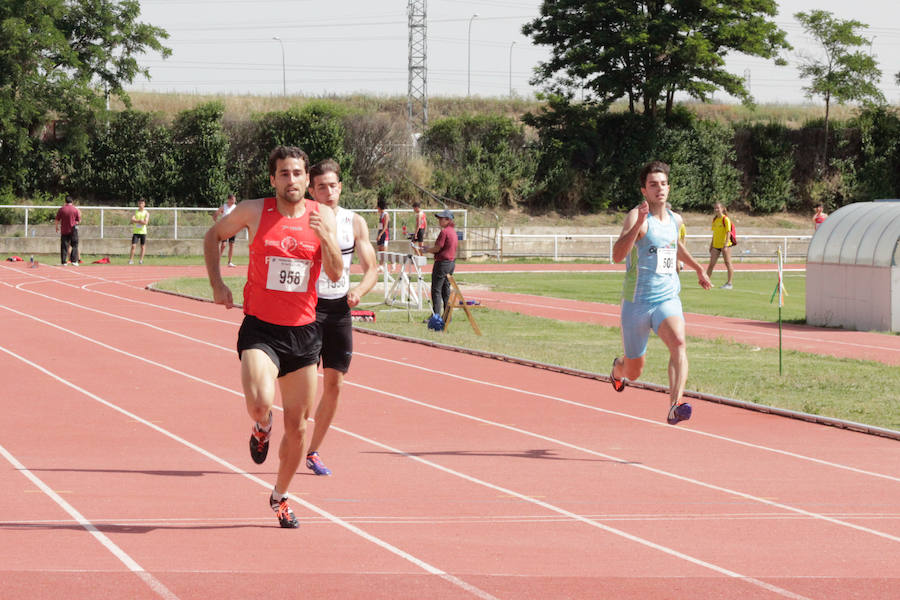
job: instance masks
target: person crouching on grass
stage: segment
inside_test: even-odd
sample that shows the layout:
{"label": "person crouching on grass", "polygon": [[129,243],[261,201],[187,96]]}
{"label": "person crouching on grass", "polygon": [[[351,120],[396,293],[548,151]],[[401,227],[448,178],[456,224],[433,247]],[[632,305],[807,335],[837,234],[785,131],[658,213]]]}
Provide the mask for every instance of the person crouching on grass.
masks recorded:
{"label": "person crouching on grass", "polygon": [[712,288],[709,278],[701,266],[686,249],[678,234],[682,218],[667,208],[669,165],[658,160],[644,166],[640,174],[641,193],[645,201],[628,212],[621,232],[613,248],[613,261],[617,263],[627,259],[620,318],[625,353],[623,358],[614,358],[609,379],[617,392],[624,391],[626,379],[636,380],[643,371],[649,334],[652,328],[669,349],[670,357],[668,367],[670,403],[667,422],[673,425],[690,418],[692,411],[690,404],[681,402],[688,374],[688,360],[686,350],[685,325],[680,297],[680,281],[676,267],[679,260],[697,273],[700,286],[706,290]]}

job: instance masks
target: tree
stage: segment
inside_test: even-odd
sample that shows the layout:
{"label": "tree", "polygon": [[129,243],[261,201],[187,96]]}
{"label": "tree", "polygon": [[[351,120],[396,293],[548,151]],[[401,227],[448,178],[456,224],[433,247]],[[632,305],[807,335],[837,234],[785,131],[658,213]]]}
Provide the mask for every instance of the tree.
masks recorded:
{"label": "tree", "polygon": [[820,96],[825,99],[825,135],[823,158],[827,161],[830,102],[832,98],[840,104],[850,101],[868,101],[884,102],[884,98],[877,86],[882,74],[874,57],[863,51],[850,52],[853,48],[870,45],[870,41],[858,34],[857,30],[869,28],[859,21],[835,19],[829,11],[814,10],[807,13],[799,12],[794,15],[806,32],[810,34],[824,50],[825,56],[819,59],[809,56],[802,57],[802,63],[799,70],[801,78],[811,79],[811,84],[803,88],[807,97]]}
{"label": "tree", "polygon": [[123,86],[139,75],[149,76],[148,69],[140,67],[135,57],[149,49],[157,51],[165,58],[172,52],[159,41],[169,36],[164,30],[136,21],[141,11],[137,0],[23,0],[0,3],[0,166],[0,187],[9,187],[21,191],[25,189],[28,177],[25,159],[34,148],[36,139],[51,119],[82,123],[105,108],[105,93],[114,94],[129,103]]}
{"label": "tree", "polygon": [[776,60],[780,64],[785,63],[778,55],[781,50],[791,49],[785,35],[770,19],[778,12],[775,0],[605,0],[590,2],[579,0],[544,0],[540,17],[523,26],[523,33],[532,37],[536,44],[551,46],[551,58],[538,66],[533,83],[544,84],[552,95],[574,97],[573,90],[580,88],[590,93],[589,102],[594,102],[604,109],[617,100],[627,97],[630,113],[642,104],[644,114],[656,118],[660,102],[665,102],[665,115],[671,115],[677,91],[706,102],[718,88],[749,103],[751,99],[743,78],[725,71],[725,56],[732,51]]}

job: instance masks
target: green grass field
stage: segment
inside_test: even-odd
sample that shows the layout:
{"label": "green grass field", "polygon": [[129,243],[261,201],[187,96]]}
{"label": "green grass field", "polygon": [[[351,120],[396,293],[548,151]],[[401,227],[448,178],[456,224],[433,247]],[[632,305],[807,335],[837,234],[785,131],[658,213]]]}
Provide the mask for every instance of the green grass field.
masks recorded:
{"label": "green grass field", "polygon": [[[791,351],[783,352],[783,375],[779,375],[778,351],[719,340],[690,338],[688,351],[691,367],[687,386],[690,390],[900,430],[900,369],[876,362],[836,358]],[[607,374],[613,357],[622,353],[619,329],[532,317],[512,312],[481,308],[473,313],[485,335],[475,336],[462,311],[455,311],[452,325],[448,333],[430,331],[421,321],[428,313],[393,309],[381,303],[382,293],[367,295],[363,304],[377,312],[376,323],[359,323],[363,327],[603,374]],[[497,290],[603,302],[617,303],[622,273],[560,274],[529,274],[459,274],[458,283],[491,287]],[[735,277],[735,290],[700,290],[693,273],[682,274],[684,310],[706,314],[775,321],[778,307],[768,302],[775,284],[775,274],[739,272]],[[802,322],[805,317],[805,277],[801,274],[786,274],[785,281],[789,294],[782,318]],[[643,381],[666,385],[668,352],[659,339],[651,335]],[[200,297],[211,297],[206,279],[175,279],[160,282],[158,287]],[[238,302],[242,299],[243,278],[227,278]],[[716,272],[714,282],[721,285],[725,276]]]}

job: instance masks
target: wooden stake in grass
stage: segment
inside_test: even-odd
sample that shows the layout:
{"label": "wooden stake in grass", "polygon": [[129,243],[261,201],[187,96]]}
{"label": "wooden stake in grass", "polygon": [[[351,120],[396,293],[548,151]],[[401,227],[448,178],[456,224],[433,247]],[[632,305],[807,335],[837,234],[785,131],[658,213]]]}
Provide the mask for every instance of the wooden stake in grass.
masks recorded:
{"label": "wooden stake in grass", "polygon": [[770,298],[770,305],[774,300],[776,293],[778,294],[778,320],[779,342],[779,375],[783,375],[782,348],[782,316],[783,298],[787,293],[783,281],[783,259],[780,247],[777,251],[777,281],[776,286]]}

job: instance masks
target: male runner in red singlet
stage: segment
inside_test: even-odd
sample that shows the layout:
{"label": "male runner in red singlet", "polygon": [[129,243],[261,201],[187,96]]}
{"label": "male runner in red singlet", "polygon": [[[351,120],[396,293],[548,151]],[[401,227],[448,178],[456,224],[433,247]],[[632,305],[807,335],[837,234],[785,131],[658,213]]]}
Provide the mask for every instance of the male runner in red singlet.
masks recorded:
{"label": "male runner in red singlet", "polygon": [[204,241],[205,261],[216,304],[233,307],[232,293],[222,279],[217,245],[247,226],[249,232],[250,252],[247,282],[244,289],[244,319],[238,335],[237,349],[241,362],[241,377],[248,413],[255,422],[250,439],[250,456],[258,465],[265,461],[269,445],[276,379],[282,394],[285,433],[279,450],[280,465],[270,504],[283,528],[296,528],[298,523],[287,502],[288,487],[303,457],[307,419],[316,395],[317,381],[316,367],[321,347],[321,338],[316,322],[316,282],[322,269],[332,280],[341,277],[343,264],[335,233],[335,219],[333,209],[304,198],[309,183],[307,155],[300,148],[279,146],[269,156],[270,183],[275,189],[276,197],[243,201],[229,214],[219,219],[206,234]]}

